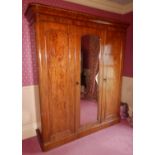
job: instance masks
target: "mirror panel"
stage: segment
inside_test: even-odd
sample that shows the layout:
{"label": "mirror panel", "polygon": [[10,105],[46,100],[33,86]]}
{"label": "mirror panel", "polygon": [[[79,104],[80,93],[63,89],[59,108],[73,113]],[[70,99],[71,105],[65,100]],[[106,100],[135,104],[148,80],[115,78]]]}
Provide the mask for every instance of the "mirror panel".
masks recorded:
{"label": "mirror panel", "polygon": [[100,46],[99,37],[94,35],[85,35],[81,37],[81,70],[80,75],[81,73],[81,90],[80,95],[81,93],[80,102],[80,124],[81,126],[92,123],[96,123],[98,118],[98,107],[99,89],[98,85],[99,69],[99,56]]}

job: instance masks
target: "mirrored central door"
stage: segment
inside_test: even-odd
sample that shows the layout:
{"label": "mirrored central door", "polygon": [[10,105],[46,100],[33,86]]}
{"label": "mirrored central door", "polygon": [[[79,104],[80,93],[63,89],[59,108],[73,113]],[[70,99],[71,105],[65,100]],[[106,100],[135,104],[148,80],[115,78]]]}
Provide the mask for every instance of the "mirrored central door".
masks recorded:
{"label": "mirrored central door", "polygon": [[81,63],[80,79],[81,83],[80,88],[80,126],[97,123],[96,122],[98,121],[98,117],[99,99],[99,60],[100,46],[99,37],[95,35],[91,35],[87,34],[89,35],[83,35],[81,38]]}

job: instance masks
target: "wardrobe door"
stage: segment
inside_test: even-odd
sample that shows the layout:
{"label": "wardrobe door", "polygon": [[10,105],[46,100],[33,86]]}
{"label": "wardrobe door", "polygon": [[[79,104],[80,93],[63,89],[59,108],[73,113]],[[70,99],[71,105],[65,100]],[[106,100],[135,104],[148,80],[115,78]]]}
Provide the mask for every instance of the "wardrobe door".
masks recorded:
{"label": "wardrobe door", "polygon": [[77,81],[80,81],[80,88],[78,89],[79,97],[76,110],[77,110],[77,122],[76,122],[78,130],[80,131],[88,129],[100,123],[101,111],[101,79],[100,81],[101,73],[100,61],[101,45],[101,33],[97,27],[96,28],[92,27],[76,26],[76,33],[77,35],[76,40],[77,52],[80,57],[78,60],[78,72]]}
{"label": "wardrobe door", "polygon": [[40,61],[40,68],[39,66],[40,73],[41,105],[41,111],[43,131],[42,133],[45,141],[57,142],[73,135],[75,129],[74,125],[75,119],[74,120],[75,112],[74,114],[75,94],[75,86],[74,73],[75,69],[74,64],[75,53],[74,48],[74,35],[72,32],[72,28],[67,25],[60,24],[47,22],[40,24],[40,29],[41,31],[40,36],[41,40],[40,44],[41,44],[40,52],[38,56]]}
{"label": "wardrobe door", "polygon": [[122,58],[123,46],[124,36],[125,36],[123,31],[119,30],[116,29],[118,28],[108,27],[106,37],[104,52],[103,56],[104,70],[104,75],[103,80],[105,88],[104,94],[105,102],[104,109],[105,107],[104,114],[104,119],[107,120],[112,120],[119,119],[120,98],[121,77],[122,63]]}

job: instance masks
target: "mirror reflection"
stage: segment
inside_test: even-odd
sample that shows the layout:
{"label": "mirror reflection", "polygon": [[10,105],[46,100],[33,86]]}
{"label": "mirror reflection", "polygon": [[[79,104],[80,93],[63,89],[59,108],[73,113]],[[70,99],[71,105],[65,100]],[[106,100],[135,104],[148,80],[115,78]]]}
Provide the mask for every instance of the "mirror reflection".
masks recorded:
{"label": "mirror reflection", "polygon": [[97,122],[98,103],[98,83],[99,65],[99,51],[100,49],[99,38],[98,36],[90,35],[84,35],[86,36],[82,36],[81,41],[81,89],[80,116],[80,125],[84,125],[89,123],[93,123]]}

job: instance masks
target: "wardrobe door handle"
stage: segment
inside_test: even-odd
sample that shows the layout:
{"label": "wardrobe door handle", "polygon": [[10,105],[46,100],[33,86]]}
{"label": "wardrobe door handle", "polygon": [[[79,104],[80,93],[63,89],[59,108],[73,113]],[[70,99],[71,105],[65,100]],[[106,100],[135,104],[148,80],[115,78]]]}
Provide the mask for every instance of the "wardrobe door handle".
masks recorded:
{"label": "wardrobe door handle", "polygon": [[79,82],[77,80],[76,85],[79,85]]}
{"label": "wardrobe door handle", "polygon": [[107,79],[105,78],[102,80],[107,81]]}

